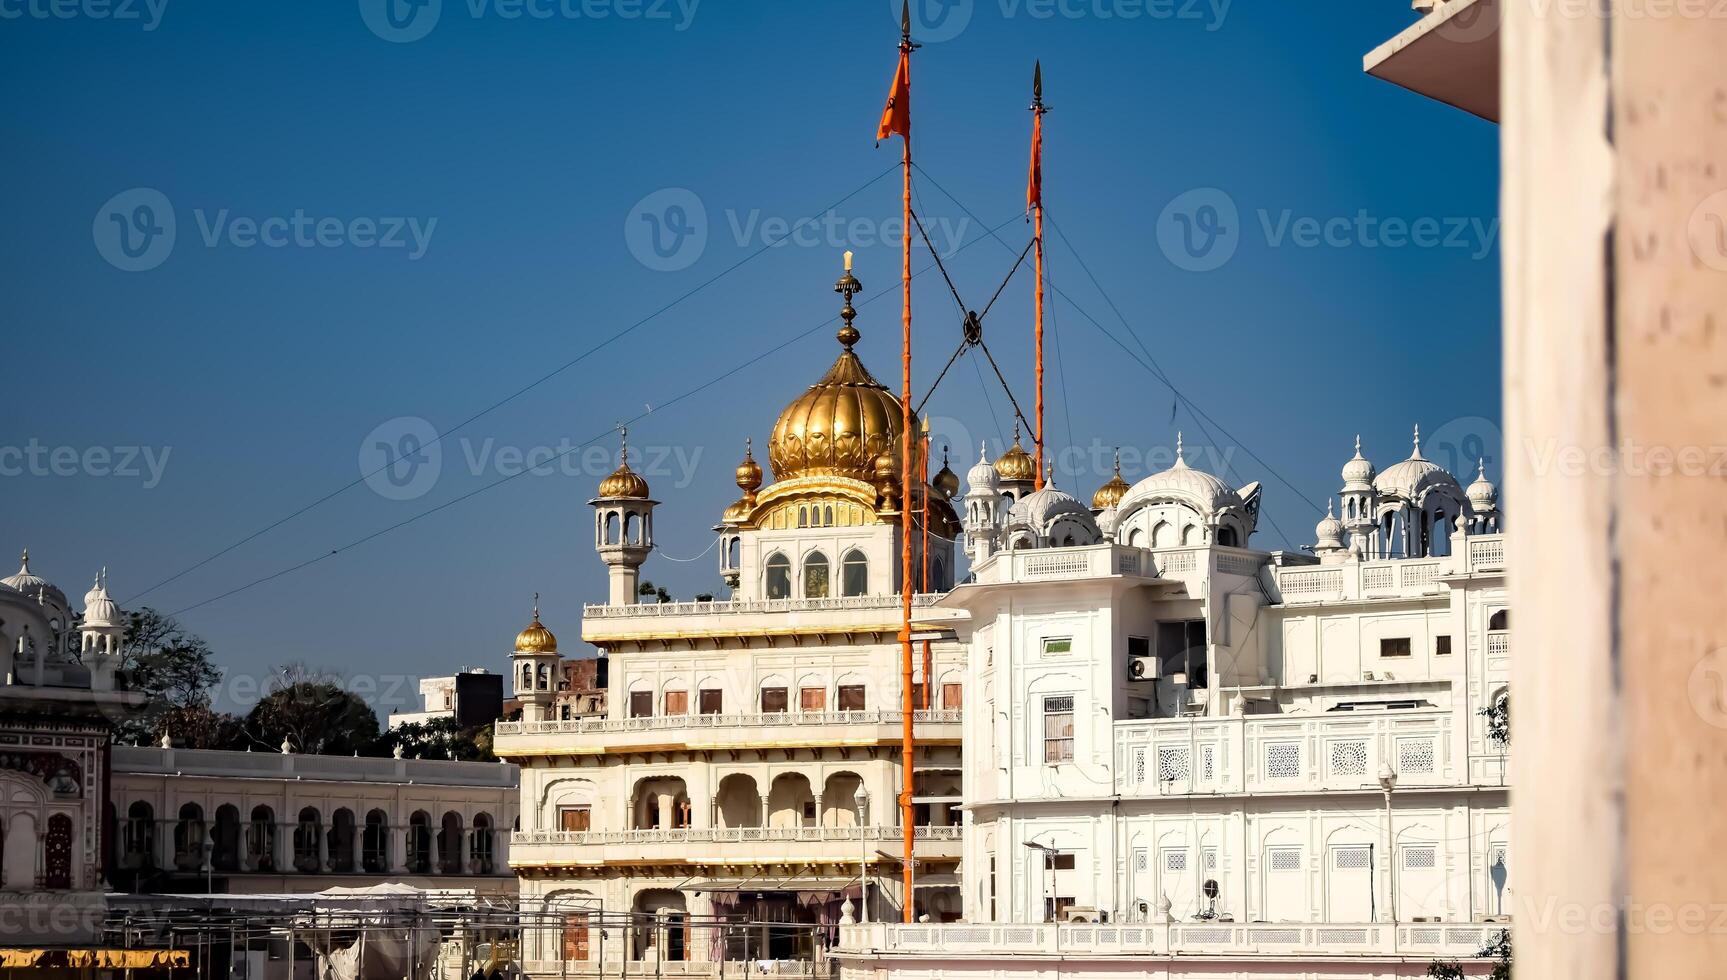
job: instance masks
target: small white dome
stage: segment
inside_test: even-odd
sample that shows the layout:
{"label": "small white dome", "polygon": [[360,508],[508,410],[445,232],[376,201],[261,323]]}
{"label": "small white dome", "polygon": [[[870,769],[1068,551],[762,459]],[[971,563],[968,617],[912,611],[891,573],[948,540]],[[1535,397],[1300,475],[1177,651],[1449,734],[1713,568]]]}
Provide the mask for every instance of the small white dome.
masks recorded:
{"label": "small white dome", "polygon": [[993,497],[1000,489],[1000,478],[992,462],[988,459],[987,446],[980,444],[980,461],[968,470],[966,481],[969,493],[984,493]]}
{"label": "small white dome", "polygon": [[1341,548],[1344,531],[1343,524],[1334,515],[1331,503],[1328,501],[1327,515],[1319,521],[1315,528],[1316,544],[1316,549]]}
{"label": "small white dome", "polygon": [[85,627],[115,627],[124,626],[126,622],[124,614],[108,594],[105,584],[105,577],[99,574],[93,588],[85,597],[84,622]]}
{"label": "small white dome", "polygon": [[1341,474],[1345,491],[1364,491],[1372,488],[1376,474],[1375,466],[1361,454],[1361,439],[1358,434],[1355,441],[1355,456],[1344,465]]}
{"label": "small white dome", "polygon": [[1086,524],[1095,527],[1095,520],[1089,508],[1073,496],[1047,483],[1044,487],[1025,496],[1015,503],[1010,512],[1009,526],[1022,525],[1042,531],[1046,531],[1057,518],[1068,515],[1083,515]]}
{"label": "small white dome", "polygon": [[32,601],[42,598],[46,603],[70,610],[66,598],[62,590],[45,579],[31,572],[29,565],[29,554],[27,549],[22,552],[20,571],[14,575],[0,580],[0,584],[19,592]]}
{"label": "small white dome", "polygon": [[1461,489],[1454,478],[1440,466],[1422,456],[1419,441],[1419,426],[1415,430],[1415,440],[1411,457],[1390,467],[1378,475],[1374,483],[1375,488],[1381,495],[1415,502],[1431,487],[1448,485],[1461,496]]}
{"label": "small white dome", "polygon": [[1466,491],[1467,497],[1476,510],[1490,510],[1497,507],[1497,486],[1485,477],[1484,459],[1478,459],[1478,471],[1476,479],[1470,484]]}
{"label": "small white dome", "polygon": [[1244,502],[1240,495],[1220,478],[1207,472],[1189,467],[1185,462],[1181,441],[1178,434],[1177,447],[1177,460],[1170,468],[1144,478],[1130,488],[1116,507],[1123,514],[1128,513],[1138,502],[1149,499],[1174,498],[1185,502],[1203,516],[1207,517],[1227,508],[1243,508]]}

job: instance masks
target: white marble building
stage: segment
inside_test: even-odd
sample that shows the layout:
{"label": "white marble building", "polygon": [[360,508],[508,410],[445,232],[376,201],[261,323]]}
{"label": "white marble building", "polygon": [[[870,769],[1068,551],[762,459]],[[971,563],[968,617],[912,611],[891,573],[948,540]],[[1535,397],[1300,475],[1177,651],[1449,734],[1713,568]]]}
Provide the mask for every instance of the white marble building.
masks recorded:
{"label": "white marble building", "polygon": [[111,598],[100,573],[84,599],[81,621],[62,590],[30,570],[27,551],[17,574],[0,580],[0,921],[5,942],[60,944],[88,943],[99,937],[102,912],[105,795],[110,777],[112,722],[138,705],[141,696],[117,689],[115,679],[127,618]]}
{"label": "white marble building", "polygon": [[[827,372],[780,413],[767,442],[771,481],[749,450],[735,473],[742,496],[719,517],[720,575],[733,593],[715,602],[638,603],[638,570],[653,548],[654,501],[646,481],[624,462],[593,498],[595,550],[610,572],[609,600],[581,610],[581,636],[609,658],[605,718],[554,718],[559,662],[555,638],[536,615],[514,644],[513,676],[524,719],[497,727],[496,752],[522,765],[522,826],[510,850],[526,907],[566,916],[562,936],[529,936],[522,956],[529,970],[580,971],[627,955],[690,972],[720,959],[810,961],[867,886],[866,916],[899,918],[906,898],[900,883],[901,700],[899,626],[901,507],[916,507],[919,587],[918,607],[929,614],[953,574],[957,477],[946,467],[906,495],[899,481],[901,404],[858,360],[850,299],[858,284],[848,273],[836,287],[845,297],[839,355]],[[912,902],[917,912],[938,919],[959,917],[960,710],[964,694],[963,652],[949,630],[919,650],[914,828],[922,874]],[[594,914],[657,915],[660,925],[605,944]],[[718,929],[719,922],[795,922],[801,928]]]}
{"label": "white marble building", "polygon": [[[1481,472],[1468,488],[1419,453],[1380,472],[1359,452],[1342,469],[1341,514],[1320,521],[1311,555],[1253,550],[1259,486],[1236,489],[1182,460],[1132,486],[1114,479],[1087,506],[1049,486],[1003,510],[995,468],[983,463],[970,473],[965,524],[975,574],[935,605],[964,612],[957,628],[966,648],[964,924],[844,928],[846,975],[1145,973],[1145,955],[1195,957],[1207,976],[1423,976],[1432,958],[1472,955],[1511,913],[1505,753],[1482,711],[1505,697],[1510,655],[1498,493]],[[1157,976],[1191,975],[1168,965]]]}

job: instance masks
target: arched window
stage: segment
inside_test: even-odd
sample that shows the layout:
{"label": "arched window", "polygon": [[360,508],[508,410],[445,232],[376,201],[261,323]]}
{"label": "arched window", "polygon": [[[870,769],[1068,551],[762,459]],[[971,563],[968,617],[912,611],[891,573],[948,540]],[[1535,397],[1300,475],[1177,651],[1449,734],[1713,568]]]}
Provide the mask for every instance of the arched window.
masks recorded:
{"label": "arched window", "polygon": [[868,565],[866,557],[861,550],[854,549],[845,553],[842,560],[842,596],[861,596],[867,594],[868,586]]}
{"label": "arched window", "polygon": [[139,800],[129,806],[125,833],[123,867],[135,869],[155,867],[155,824],[153,809],[149,803]]}
{"label": "arched window", "polygon": [[936,591],[941,591],[947,588],[946,570],[944,561],[939,557],[934,557],[931,562],[931,568],[930,587]]}
{"label": "arched window", "polygon": [[729,539],[726,552],[727,558],[726,568],[730,569],[738,569],[741,559],[741,540],[735,536]]}
{"label": "arched window", "polygon": [[1127,543],[1131,547],[1143,547],[1143,535],[1142,530],[1138,528],[1134,528],[1129,533]]}
{"label": "arched window", "polygon": [[240,870],[240,844],[242,836],[238,809],[229,803],[218,808],[212,834],[213,851],[211,859],[214,870],[228,872]]}
{"label": "arched window", "polygon": [[463,872],[462,861],[463,824],[461,816],[453,811],[448,811],[442,816],[440,831],[438,838],[439,870],[446,874],[458,874]]}
{"label": "arched window", "polygon": [[833,526],[835,522],[834,511],[831,506],[825,506],[823,514],[823,518],[824,526]]}
{"label": "arched window", "polygon": [[174,834],[174,867],[183,871],[197,871],[202,865],[202,854],[205,831],[202,809],[198,804],[189,802],[180,807]]}
{"label": "arched window", "polygon": [[545,663],[540,663],[537,668],[537,685],[539,690],[550,690],[550,665]]}
{"label": "arched window", "polygon": [[276,829],[272,808],[260,804],[252,810],[247,838],[247,858],[251,871],[277,871],[276,854]]}
{"label": "arched window", "polygon": [[798,528],[807,528],[809,525],[808,507],[799,507]]}
{"label": "arched window", "polygon": [[320,863],[319,844],[322,833],[320,813],[314,808],[306,807],[299,812],[293,839],[295,869],[303,873],[315,873],[321,870]]}
{"label": "arched window", "polygon": [[390,841],[387,815],[383,810],[373,809],[366,814],[362,845],[362,866],[364,871],[371,873],[382,873],[389,870],[389,857]]}
{"label": "arched window", "polygon": [[610,545],[619,543],[619,520],[616,512],[607,512],[605,516],[605,523],[604,543]]}
{"label": "arched window", "polygon": [[642,530],[642,523],[640,517],[634,513],[630,513],[625,516],[624,523],[624,544],[639,545],[643,541]]}
{"label": "arched window", "polygon": [[1221,546],[1230,547],[1238,547],[1238,536],[1235,528],[1226,526],[1219,529],[1217,533],[1217,544]]}
{"label": "arched window", "polygon": [[1508,610],[1501,609],[1491,614],[1488,625],[1489,631],[1503,631],[1508,629]]}
{"label": "arched window", "polygon": [[430,817],[425,810],[414,811],[410,818],[407,841],[407,871],[417,874],[428,874],[432,869],[432,835]]}
{"label": "arched window", "polygon": [[523,691],[531,691],[533,684],[533,665],[525,662],[522,666],[522,673],[520,689]]}
{"label": "arched window", "polygon": [[765,590],[767,599],[780,599],[789,598],[791,591],[790,561],[784,554],[775,553],[768,558],[765,567],[766,571]]}
{"label": "arched window", "polygon": [[830,595],[829,565],[825,555],[818,551],[810,553],[804,560],[803,573],[803,594],[805,598],[826,598]]}
{"label": "arched window", "polygon": [[484,874],[492,874],[495,870],[494,854],[492,834],[492,821],[488,814],[480,813],[473,819],[473,831],[470,852],[470,869],[473,873]]}
{"label": "arched window", "polygon": [[331,825],[327,835],[327,851],[330,870],[339,873],[350,873],[354,870],[354,848],[355,836],[354,813],[345,807],[333,812]]}

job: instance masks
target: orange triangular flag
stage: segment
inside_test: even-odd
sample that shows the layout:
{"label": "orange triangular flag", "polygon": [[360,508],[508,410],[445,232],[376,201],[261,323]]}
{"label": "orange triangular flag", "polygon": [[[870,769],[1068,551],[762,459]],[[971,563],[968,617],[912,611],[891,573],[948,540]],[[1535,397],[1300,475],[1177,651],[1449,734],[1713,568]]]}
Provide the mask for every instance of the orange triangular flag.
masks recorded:
{"label": "orange triangular flag", "polygon": [[902,47],[896,73],[878,129],[877,143],[896,133],[909,141],[910,129],[910,110],[909,51]]}
{"label": "orange triangular flag", "polygon": [[1042,143],[1041,124],[1042,112],[1034,113],[1034,123],[1031,142],[1031,151],[1027,190],[1027,211],[1041,207],[1041,155]]}

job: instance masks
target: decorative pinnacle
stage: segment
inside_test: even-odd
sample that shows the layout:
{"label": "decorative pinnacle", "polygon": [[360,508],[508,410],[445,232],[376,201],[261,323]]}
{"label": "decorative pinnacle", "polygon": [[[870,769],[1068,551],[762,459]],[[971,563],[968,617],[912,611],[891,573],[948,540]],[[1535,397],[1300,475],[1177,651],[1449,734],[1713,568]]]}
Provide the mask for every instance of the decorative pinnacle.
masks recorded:
{"label": "decorative pinnacle", "polygon": [[1120,475],[1120,451],[1118,446],[1114,451],[1114,458],[1113,463],[1114,469],[1114,473],[1118,478]]}
{"label": "decorative pinnacle", "polygon": [[746,436],[746,460],[753,460],[753,437]]}
{"label": "decorative pinnacle", "polygon": [[1182,433],[1178,429],[1176,444],[1177,462],[1184,462],[1184,458],[1183,437]]}
{"label": "decorative pinnacle", "polygon": [[857,313],[852,303],[852,297],[862,289],[861,283],[853,274],[851,269],[853,253],[847,250],[844,254],[844,272],[833,288],[844,297],[844,304],[840,313],[843,323],[836,336],[848,352],[862,336],[852,323]]}
{"label": "decorative pinnacle", "polygon": [[621,468],[627,468],[628,462],[627,427],[619,425],[621,453],[620,464]]}
{"label": "decorative pinnacle", "polygon": [[1050,489],[1056,489],[1053,479],[1053,462],[1046,462],[1045,467],[1045,486]]}
{"label": "decorative pinnacle", "polygon": [[1033,99],[1030,110],[1039,115],[1046,113],[1050,109],[1043,103],[1043,87],[1041,75],[1041,61],[1037,59],[1034,63]]}
{"label": "decorative pinnacle", "polygon": [[539,612],[538,608],[539,592],[534,592],[533,609],[533,613],[532,618],[534,622],[539,622]]}
{"label": "decorative pinnacle", "polygon": [[1361,438],[1358,433],[1355,437],[1355,452],[1357,457],[1361,457]]}
{"label": "decorative pinnacle", "polygon": [[1412,459],[1422,459],[1420,443],[1420,428],[1418,423],[1414,426]]}
{"label": "decorative pinnacle", "polygon": [[1484,457],[1478,457],[1478,479],[1485,480],[1485,476]]}
{"label": "decorative pinnacle", "polygon": [[980,463],[989,463],[987,449],[987,440],[980,440]]}
{"label": "decorative pinnacle", "polygon": [[902,35],[900,46],[902,50],[913,50],[921,46],[913,42],[911,38],[911,18],[909,10],[909,0],[903,0],[901,21]]}

